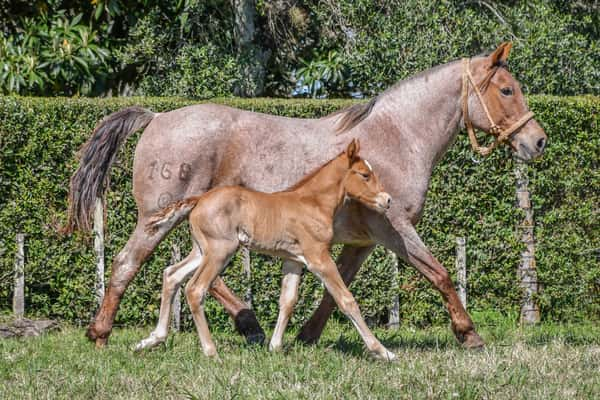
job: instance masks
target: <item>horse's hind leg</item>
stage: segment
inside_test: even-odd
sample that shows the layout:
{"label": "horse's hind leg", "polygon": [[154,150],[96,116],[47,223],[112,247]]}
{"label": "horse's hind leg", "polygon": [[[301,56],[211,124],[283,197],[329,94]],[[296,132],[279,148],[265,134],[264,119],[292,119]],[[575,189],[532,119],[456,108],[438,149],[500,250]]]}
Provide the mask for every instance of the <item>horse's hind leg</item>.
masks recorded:
{"label": "horse's hind leg", "polygon": [[163,274],[163,280],[161,302],[159,321],[156,327],[149,337],[139,342],[134,349],[137,351],[154,347],[165,341],[168,334],[172,302],[175,294],[183,281],[193,273],[202,263],[202,253],[194,243],[194,247],[186,258],[178,263],[170,266],[166,268]]}
{"label": "horse's hind leg", "polygon": [[167,226],[163,227],[153,234],[149,234],[145,232],[146,220],[140,219],[134,231],[130,237],[126,245],[115,258],[112,263],[110,280],[101,305],[95,317],[89,326],[86,334],[89,339],[95,342],[97,347],[101,347],[105,345],[112,330],[114,319],[122,297],[128,285],[138,272],[141,265],[153,251],[157,245],[164,237],[181,219],[175,220]]}
{"label": "horse's hind leg", "polygon": [[289,261],[285,261],[283,265],[283,275],[279,305],[279,313],[278,318],[274,332],[270,342],[269,349],[272,351],[276,351],[280,349],[282,345],[283,337],[286,328],[298,298],[298,287],[301,279],[301,275],[303,266],[295,262]]}

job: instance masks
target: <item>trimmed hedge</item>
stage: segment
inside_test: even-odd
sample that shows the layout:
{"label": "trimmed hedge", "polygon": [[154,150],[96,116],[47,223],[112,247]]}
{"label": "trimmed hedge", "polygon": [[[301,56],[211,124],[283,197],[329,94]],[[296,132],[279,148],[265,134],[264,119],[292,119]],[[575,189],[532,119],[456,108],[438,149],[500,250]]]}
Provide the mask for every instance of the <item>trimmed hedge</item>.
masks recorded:
{"label": "trimmed hedge", "polygon": [[[52,317],[84,323],[93,315],[95,266],[91,235],[60,236],[55,231],[64,222],[69,178],[76,167],[75,152],[103,116],[135,103],[161,112],[192,104],[189,100],[174,98],[77,99],[2,97],[0,106],[0,312],[10,311],[16,231],[26,233],[26,310],[31,315]],[[543,289],[539,297],[543,319],[561,321],[600,320],[600,169],[600,129],[598,119],[600,99],[596,97],[560,97],[532,96],[528,102],[551,139],[545,156],[531,165],[530,175],[536,223],[537,265]],[[515,230],[521,216],[515,205],[513,162],[508,150],[502,148],[481,164],[474,164],[466,135],[461,135],[434,173],[423,219],[417,228],[433,252],[450,271],[454,272],[454,238],[459,235],[467,237],[469,310],[492,310],[513,315],[518,312],[520,295],[516,273],[521,247]],[[351,288],[360,302],[362,311],[372,323],[384,323],[394,294],[400,294],[401,316],[403,322],[420,325],[447,322],[446,312],[437,293],[411,266],[400,265],[401,273],[395,278],[389,253],[378,248],[366,262]],[[116,323],[154,323],[158,314],[162,270],[169,263],[171,242],[179,242],[184,253],[191,246],[185,224],[163,241],[126,292]],[[107,211],[106,260],[108,265],[126,241],[135,224],[136,210],[131,191],[131,167],[137,136],[128,141],[120,153],[117,165],[112,169]],[[227,270],[225,281],[241,296],[249,282],[254,292],[253,305],[265,326],[276,321],[281,274],[279,261],[253,254],[253,279],[245,283],[238,258]],[[325,101],[313,100],[217,99],[213,101],[256,111],[296,117],[313,117],[323,115],[353,103],[349,100]],[[305,274],[300,300],[292,321],[297,324],[309,316],[321,297],[322,286],[311,276]],[[207,306],[210,323],[228,329],[231,324],[223,309],[211,300]],[[185,322],[191,323],[187,312]]]}

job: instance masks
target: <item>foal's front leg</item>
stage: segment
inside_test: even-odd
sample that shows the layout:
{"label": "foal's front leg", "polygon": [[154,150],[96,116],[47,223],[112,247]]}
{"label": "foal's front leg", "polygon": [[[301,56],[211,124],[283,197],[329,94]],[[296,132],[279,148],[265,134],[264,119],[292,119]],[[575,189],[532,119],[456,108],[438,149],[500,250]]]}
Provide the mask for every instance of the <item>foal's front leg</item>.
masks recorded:
{"label": "foal's front leg", "polygon": [[302,265],[292,261],[286,260],[283,265],[282,270],[283,274],[282,285],[279,303],[279,313],[278,318],[274,332],[270,342],[269,349],[274,352],[281,348],[284,333],[298,298],[298,287],[301,280],[302,269]]}
{"label": "foal's front leg", "polygon": [[336,265],[331,258],[326,248],[321,254],[321,256],[316,258],[308,258],[308,269],[320,278],[340,309],[352,322],[358,331],[366,346],[369,351],[374,357],[385,360],[392,361],[396,359],[395,354],[386,349],[372,333],[365,322],[361,314],[357,303],[353,296],[344,283],[337,269]]}

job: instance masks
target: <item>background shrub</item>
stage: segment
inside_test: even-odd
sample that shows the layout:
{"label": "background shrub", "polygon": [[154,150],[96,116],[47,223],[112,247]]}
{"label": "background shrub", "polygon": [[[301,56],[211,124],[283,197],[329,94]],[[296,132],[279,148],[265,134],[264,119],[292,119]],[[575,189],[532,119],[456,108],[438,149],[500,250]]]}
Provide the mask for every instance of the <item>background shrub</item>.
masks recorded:
{"label": "background shrub", "polygon": [[[27,310],[30,314],[87,322],[94,310],[93,290],[95,277],[93,248],[90,235],[58,236],[55,228],[64,221],[69,177],[76,168],[75,152],[103,116],[129,105],[139,104],[160,112],[192,104],[189,100],[174,98],[137,98],[97,100],[86,99],[1,97],[0,107],[0,311],[10,310],[15,233],[20,232],[27,234],[26,297]],[[557,321],[596,320],[600,319],[600,168],[600,129],[598,122],[600,99],[593,97],[569,97],[531,96],[528,102],[551,139],[545,156],[531,165],[530,174],[536,223],[537,265],[543,288],[539,298],[544,319]],[[458,235],[467,237],[469,309],[515,315],[519,308],[520,295],[516,273],[521,246],[517,240],[516,226],[522,217],[515,208],[513,161],[508,150],[502,148],[481,164],[474,164],[466,135],[461,136],[434,172],[423,218],[417,229],[439,260],[454,274],[454,240]],[[400,265],[400,275],[394,277],[390,255],[382,249],[377,249],[364,265],[351,288],[371,323],[384,323],[394,295],[399,294],[402,322],[420,325],[448,322],[438,293],[410,266]],[[163,241],[128,289],[116,323],[153,323],[158,315],[162,271],[169,261],[171,243],[178,242],[184,254],[189,250],[189,237],[184,224]],[[131,167],[137,135],[126,143],[112,172],[107,207],[106,257],[107,265],[125,243],[136,221],[136,209],[131,193]],[[320,116],[353,103],[347,100],[328,100],[220,99],[216,102],[261,112],[298,117]],[[279,262],[262,256],[253,256],[253,277],[254,307],[263,323],[273,324],[275,320],[281,275]],[[293,318],[296,325],[308,317],[321,297],[322,286],[306,274],[301,287],[302,297]],[[237,257],[227,271],[225,279],[241,297],[247,286]],[[223,308],[211,301],[208,306],[211,323],[223,328],[231,327]]]}

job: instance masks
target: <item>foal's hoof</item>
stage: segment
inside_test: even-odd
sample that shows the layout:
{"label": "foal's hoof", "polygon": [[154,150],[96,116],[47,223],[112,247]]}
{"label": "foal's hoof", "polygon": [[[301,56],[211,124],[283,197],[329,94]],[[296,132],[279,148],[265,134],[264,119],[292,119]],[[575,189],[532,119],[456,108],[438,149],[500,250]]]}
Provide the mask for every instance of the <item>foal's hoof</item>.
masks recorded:
{"label": "foal's hoof", "polygon": [[148,338],[144,339],[137,344],[134,349],[135,352],[140,352],[140,351],[153,348],[163,343],[164,343],[165,339],[163,338],[159,338],[151,334]]}
{"label": "foal's hoof", "polygon": [[398,360],[396,355],[392,352],[386,349],[385,348],[383,352],[372,352],[371,355],[374,359],[390,362],[394,362]]}
{"label": "foal's hoof", "polygon": [[463,336],[462,344],[463,348],[468,349],[482,349],[485,345],[485,344],[481,337],[473,330]]}

